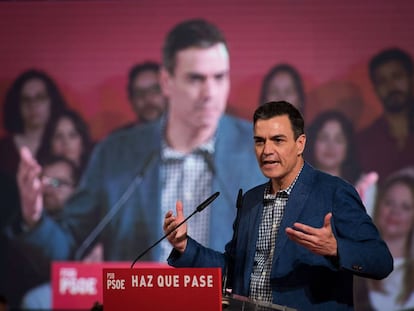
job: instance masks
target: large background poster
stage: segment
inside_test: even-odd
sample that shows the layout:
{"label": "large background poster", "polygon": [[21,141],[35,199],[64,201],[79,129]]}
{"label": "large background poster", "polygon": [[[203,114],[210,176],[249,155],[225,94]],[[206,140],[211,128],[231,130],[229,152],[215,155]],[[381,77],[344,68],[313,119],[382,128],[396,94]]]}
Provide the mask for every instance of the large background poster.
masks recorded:
{"label": "large background poster", "polygon": [[0,60],[2,69],[0,73],[0,98],[4,97],[5,89],[20,72],[31,67],[45,70],[56,79],[72,107],[78,108],[90,124],[95,139],[101,138],[112,129],[134,118],[127,103],[126,86],[128,69],[135,63],[145,60],[160,60],[161,45],[166,32],[176,23],[184,18],[199,17],[206,18],[219,25],[226,35],[230,46],[232,87],[229,106],[234,113],[249,120],[258,102],[260,82],[267,70],[276,63],[287,62],[295,66],[303,76],[308,99],[306,118],[309,123],[318,112],[328,107],[339,107],[352,117],[358,128],[365,126],[378,116],[382,108],[373,93],[367,70],[367,63],[371,56],[383,48],[397,46],[414,54],[413,23],[414,2],[405,0],[393,1],[353,1],[339,2],[326,0],[308,1],[297,0],[241,1],[217,1],[200,2],[188,1],[143,0],[139,1],[77,1],[9,2],[0,4]]}

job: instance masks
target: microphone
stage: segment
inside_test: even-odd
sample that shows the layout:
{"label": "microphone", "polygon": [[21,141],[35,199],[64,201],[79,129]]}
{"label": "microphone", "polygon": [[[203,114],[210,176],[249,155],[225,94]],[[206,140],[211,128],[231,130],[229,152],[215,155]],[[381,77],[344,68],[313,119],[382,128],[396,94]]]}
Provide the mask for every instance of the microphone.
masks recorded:
{"label": "microphone", "polygon": [[203,210],[209,205],[219,196],[220,192],[216,192],[208,198],[199,205],[196,208],[190,215],[172,229],[170,230],[162,237],[152,245],[145,250],[135,258],[131,265],[132,269],[136,262],[146,254],[163,240],[170,234],[177,229],[187,221],[195,214],[202,211]]}
{"label": "microphone", "polygon": [[98,224],[90,233],[82,243],[75,253],[74,260],[80,260],[84,254],[87,249],[95,240],[113,218],[124,205],[124,203],[128,200],[135,190],[142,182],[145,174],[157,157],[157,152],[153,151],[147,159],[142,167],[142,168],[130,183],[122,195],[108,211]]}
{"label": "microphone", "polygon": [[[236,221],[234,225],[234,228],[233,237],[231,241],[229,252],[230,255],[223,278],[223,287],[222,291],[223,297],[227,296],[227,285],[229,278],[231,281],[233,267],[229,268],[229,267],[233,265],[232,261],[233,261],[232,257],[236,246],[238,229],[239,224],[239,220],[236,216]],[[242,207],[243,199],[242,189],[239,189],[237,198],[236,203],[237,214],[238,214]],[[224,298],[222,300],[222,304],[225,309],[229,303],[229,301]]]}

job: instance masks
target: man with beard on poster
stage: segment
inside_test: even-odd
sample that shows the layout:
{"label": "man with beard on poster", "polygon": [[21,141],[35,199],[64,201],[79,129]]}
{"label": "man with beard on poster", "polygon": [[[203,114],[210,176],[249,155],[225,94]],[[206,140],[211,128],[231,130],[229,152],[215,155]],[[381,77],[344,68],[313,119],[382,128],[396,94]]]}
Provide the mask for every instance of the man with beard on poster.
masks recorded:
{"label": "man with beard on poster", "polygon": [[377,171],[381,180],[386,178],[390,173],[413,164],[414,154],[414,122],[413,61],[409,54],[402,50],[397,48],[393,48],[382,51],[373,57],[369,65],[369,71],[371,80],[376,93],[383,106],[383,114],[368,127],[363,130],[357,135],[358,151],[362,167],[364,171]]}

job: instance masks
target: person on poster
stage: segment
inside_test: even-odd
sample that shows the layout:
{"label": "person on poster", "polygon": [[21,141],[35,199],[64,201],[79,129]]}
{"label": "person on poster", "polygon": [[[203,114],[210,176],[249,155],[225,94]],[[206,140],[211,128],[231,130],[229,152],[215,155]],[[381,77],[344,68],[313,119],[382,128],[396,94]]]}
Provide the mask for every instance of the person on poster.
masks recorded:
{"label": "person on poster", "polygon": [[375,171],[378,173],[380,182],[385,179],[392,173],[405,167],[413,164],[414,154],[414,104],[414,65],[411,56],[406,52],[398,48],[384,49],[374,56],[373,56],[369,64],[369,68],[370,78],[375,92],[382,105],[383,113],[371,124],[357,133],[357,150],[361,165],[364,172]]}
{"label": "person on poster", "polygon": [[[216,191],[221,191],[220,197],[189,224],[190,233],[207,245],[218,250],[223,250],[232,233],[232,221],[236,213],[233,202],[238,189],[252,186],[265,180],[254,162],[254,148],[245,138],[251,130],[251,123],[224,113],[230,89],[229,53],[226,41],[221,31],[213,24],[201,18],[178,23],[167,35],[163,49],[163,67],[161,71],[161,86],[168,101],[168,114],[155,121],[117,131],[96,146],[75,194],[65,207],[62,216],[56,221],[44,213],[40,195],[39,178],[42,169],[27,149],[21,150],[21,160],[18,177],[21,196],[21,207],[22,215],[7,232],[7,236],[19,248],[36,256],[38,264],[47,272],[51,260],[81,259],[86,252],[79,252],[90,233],[126,193],[130,193],[118,212],[91,245],[102,243],[105,261],[132,261],[139,252],[145,249],[162,235],[163,215],[178,198],[184,198],[186,205],[195,207]],[[170,244],[166,241],[143,257],[143,261],[165,261],[171,250]]]}

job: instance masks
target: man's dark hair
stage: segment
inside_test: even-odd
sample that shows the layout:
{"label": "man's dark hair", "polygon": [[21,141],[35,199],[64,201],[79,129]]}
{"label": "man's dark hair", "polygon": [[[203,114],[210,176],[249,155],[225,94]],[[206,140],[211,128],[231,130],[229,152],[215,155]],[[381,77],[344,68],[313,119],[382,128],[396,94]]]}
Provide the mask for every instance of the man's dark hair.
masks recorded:
{"label": "man's dark hair", "polygon": [[167,35],[162,51],[163,65],[169,73],[173,74],[176,64],[176,56],[179,51],[192,47],[207,48],[219,43],[223,43],[227,47],[226,39],[219,29],[211,23],[202,19],[191,19],[177,24]]}
{"label": "man's dark hair", "polygon": [[147,62],[140,63],[135,65],[130,69],[128,77],[128,82],[127,89],[128,95],[130,99],[133,97],[133,87],[134,81],[141,73],[150,71],[155,73],[159,73],[160,69],[160,64],[156,62],[152,61],[145,61]]}
{"label": "man's dark hair", "polygon": [[288,115],[294,134],[295,141],[300,135],[304,134],[304,120],[301,114],[297,108],[291,104],[285,101],[271,101],[264,104],[258,107],[254,113],[253,120],[254,126],[258,120],[267,120],[277,116]]}
{"label": "man's dark hair", "polygon": [[391,61],[396,61],[400,62],[409,75],[412,76],[413,74],[413,61],[410,55],[406,52],[398,48],[391,48],[382,51],[375,55],[371,60],[369,64],[369,71],[371,80],[375,85],[375,70],[382,65]]}
{"label": "man's dark hair", "polygon": [[53,79],[49,75],[42,71],[34,69],[30,69],[20,74],[14,81],[8,90],[5,97],[3,108],[3,119],[4,129],[10,133],[14,134],[23,132],[24,128],[23,119],[21,113],[21,92],[25,84],[29,81],[34,79],[38,79],[44,82],[51,103],[50,110],[50,116],[49,120],[53,120],[67,105],[64,98]]}
{"label": "man's dark hair", "polygon": [[286,73],[291,76],[295,86],[296,91],[299,95],[299,98],[301,106],[299,109],[302,114],[304,113],[305,103],[305,94],[302,79],[299,73],[296,68],[289,64],[282,63],[274,66],[268,72],[263,79],[260,93],[259,102],[259,106],[265,103],[266,99],[265,99],[269,89],[270,83],[277,74],[282,73]]}

